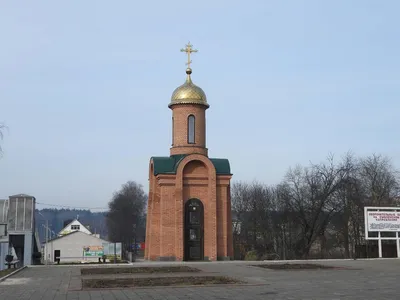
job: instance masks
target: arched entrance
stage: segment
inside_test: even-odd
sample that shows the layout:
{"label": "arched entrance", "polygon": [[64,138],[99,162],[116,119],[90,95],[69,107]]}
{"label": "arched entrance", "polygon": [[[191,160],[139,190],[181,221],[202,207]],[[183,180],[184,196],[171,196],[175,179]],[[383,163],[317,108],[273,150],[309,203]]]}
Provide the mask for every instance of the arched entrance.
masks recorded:
{"label": "arched entrance", "polygon": [[195,261],[204,260],[204,210],[202,202],[198,199],[193,198],[188,200],[185,205],[184,244],[184,261]]}

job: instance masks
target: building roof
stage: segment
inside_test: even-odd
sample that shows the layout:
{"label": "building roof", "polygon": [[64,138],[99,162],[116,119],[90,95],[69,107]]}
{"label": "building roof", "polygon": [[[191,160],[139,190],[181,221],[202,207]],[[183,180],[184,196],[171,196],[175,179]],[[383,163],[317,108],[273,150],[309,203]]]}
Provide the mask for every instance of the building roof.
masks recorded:
{"label": "building roof", "polygon": [[[153,175],[164,174],[176,174],[177,169],[179,165],[183,158],[188,155],[174,155],[167,157],[152,157],[153,163]],[[232,175],[231,173],[229,161],[228,159],[214,158],[210,158],[210,160],[213,164],[216,170],[216,175]]]}
{"label": "building roof", "polygon": [[70,223],[69,223],[61,230],[60,230],[59,234],[60,234],[68,227],[74,222],[78,222],[80,226],[81,226],[87,230],[87,231],[91,233],[91,231],[77,219],[72,220]]}
{"label": "building roof", "polygon": [[[88,234],[84,232],[80,231],[72,231],[72,232],[59,236],[56,237],[47,241],[47,243],[52,242],[56,240],[61,239],[68,236],[79,233],[84,234],[95,238],[99,238],[98,239],[106,241],[106,240],[103,239],[92,234]],[[46,242],[42,243],[45,244],[46,244]]]}
{"label": "building roof", "polygon": [[206,95],[203,90],[192,82],[191,76],[192,72],[190,54],[197,52],[189,42],[185,49],[181,49],[181,52],[186,52],[188,59],[186,72],[187,76],[186,80],[184,84],[175,89],[172,95],[170,104],[167,106],[171,107],[177,104],[188,104],[203,105],[206,109],[210,106],[208,105]]}
{"label": "building roof", "polygon": [[12,198],[16,198],[20,197],[25,198],[34,198],[36,197],[32,196],[26,194],[20,193],[22,194],[18,194],[14,195],[8,197]]}
{"label": "building roof", "polygon": [[187,78],[184,84],[175,89],[172,95],[170,104],[169,105],[170,109],[173,105],[180,104],[193,104],[202,105],[207,108],[210,106],[207,102],[206,95],[203,90],[192,82],[191,77],[192,70],[189,67],[186,71],[187,74]]}
{"label": "building roof", "polygon": [[[54,238],[47,241],[47,243],[67,236],[80,232],[81,231],[73,231],[66,234],[62,235],[60,235]],[[46,242],[42,243],[45,244],[46,244]],[[84,233],[83,231],[82,233]]]}
{"label": "building roof", "polygon": [[210,159],[214,166],[216,170],[217,175],[232,175],[230,168],[230,164],[228,159],[218,158],[210,158]]}

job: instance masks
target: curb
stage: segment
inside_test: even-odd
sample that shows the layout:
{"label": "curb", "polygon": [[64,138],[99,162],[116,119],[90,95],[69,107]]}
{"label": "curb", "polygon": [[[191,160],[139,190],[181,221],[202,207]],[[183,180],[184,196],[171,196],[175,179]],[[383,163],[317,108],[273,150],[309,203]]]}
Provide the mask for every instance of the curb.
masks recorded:
{"label": "curb", "polygon": [[16,274],[26,268],[28,267],[26,266],[22,266],[24,267],[19,268],[13,272],[9,274],[7,274],[7,275],[0,278],[0,282],[2,282],[8,278]]}
{"label": "curb", "polygon": [[31,265],[28,267],[32,268],[36,268],[55,267],[109,267],[124,266],[128,266],[132,265],[128,263],[118,264],[88,264],[82,263],[80,264],[58,264],[38,265]]}
{"label": "curb", "polygon": [[300,260],[302,259],[292,260],[264,260],[260,262],[280,263],[287,263],[296,262],[294,263],[301,262],[332,262],[351,261],[370,261],[389,260],[395,260],[399,261],[399,257],[396,257],[392,258],[361,258],[353,259],[355,258],[343,259],[306,259]]}

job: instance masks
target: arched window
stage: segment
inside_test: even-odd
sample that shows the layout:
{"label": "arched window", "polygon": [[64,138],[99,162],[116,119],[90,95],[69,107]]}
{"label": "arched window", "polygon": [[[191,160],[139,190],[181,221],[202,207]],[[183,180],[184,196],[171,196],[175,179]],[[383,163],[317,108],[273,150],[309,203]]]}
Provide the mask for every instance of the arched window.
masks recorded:
{"label": "arched window", "polygon": [[174,144],[174,117],[172,117],[172,147]]}
{"label": "arched window", "polygon": [[188,143],[193,144],[195,143],[195,116],[193,115],[189,115],[188,118]]}

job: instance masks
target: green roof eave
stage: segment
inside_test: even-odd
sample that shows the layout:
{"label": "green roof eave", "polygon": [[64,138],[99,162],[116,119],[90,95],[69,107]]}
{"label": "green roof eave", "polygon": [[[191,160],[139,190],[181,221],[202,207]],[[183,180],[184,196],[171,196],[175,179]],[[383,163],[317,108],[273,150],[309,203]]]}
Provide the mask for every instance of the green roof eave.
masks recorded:
{"label": "green roof eave", "polygon": [[178,166],[180,162],[186,155],[171,155],[173,156],[165,157],[152,157],[153,163],[153,173],[154,175],[163,174],[176,174],[176,171]]}
{"label": "green roof eave", "polygon": [[[174,155],[167,157],[152,157],[153,163],[153,175],[164,174],[176,174],[177,169],[179,165],[183,158],[188,155],[183,154],[181,155]],[[210,160],[213,164],[216,170],[216,175],[231,175],[230,164],[228,159],[210,158]]]}
{"label": "green roof eave", "polygon": [[228,159],[214,158],[210,158],[210,159],[214,166],[216,170],[216,174],[219,175],[232,175],[230,168],[230,164]]}

